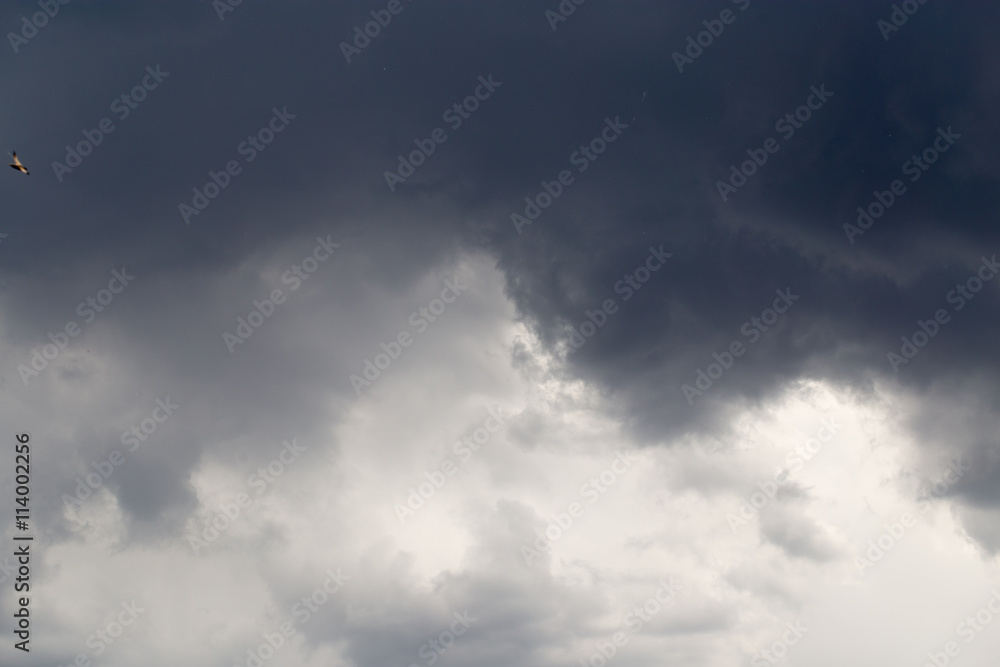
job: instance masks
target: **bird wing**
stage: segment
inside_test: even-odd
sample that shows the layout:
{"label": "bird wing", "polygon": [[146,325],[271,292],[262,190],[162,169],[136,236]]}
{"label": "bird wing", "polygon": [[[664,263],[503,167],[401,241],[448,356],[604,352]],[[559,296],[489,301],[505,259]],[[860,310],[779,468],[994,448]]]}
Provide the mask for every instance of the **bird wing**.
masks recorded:
{"label": "bird wing", "polygon": [[18,158],[15,151],[10,153],[14,160],[15,163],[8,165],[14,168],[23,173],[30,175],[30,172],[23,165]]}

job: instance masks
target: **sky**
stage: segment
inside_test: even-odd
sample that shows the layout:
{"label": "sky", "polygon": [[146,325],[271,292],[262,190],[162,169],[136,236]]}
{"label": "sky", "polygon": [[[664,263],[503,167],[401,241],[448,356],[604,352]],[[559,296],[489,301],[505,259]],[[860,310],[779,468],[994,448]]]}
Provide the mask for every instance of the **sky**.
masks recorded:
{"label": "sky", "polygon": [[3,425],[1,574],[2,666],[399,667],[739,667],[831,665],[993,666],[1000,646],[1000,298],[999,167],[1000,46],[994,36],[1000,10],[986,3],[537,1],[151,2],[19,1],[0,6],[0,119],[6,144],[31,174],[8,168],[0,181],[0,421]]}

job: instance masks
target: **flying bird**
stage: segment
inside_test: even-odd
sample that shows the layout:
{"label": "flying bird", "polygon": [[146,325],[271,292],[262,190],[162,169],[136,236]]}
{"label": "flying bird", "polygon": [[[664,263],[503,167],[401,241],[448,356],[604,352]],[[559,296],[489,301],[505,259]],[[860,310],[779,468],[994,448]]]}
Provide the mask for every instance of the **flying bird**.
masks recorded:
{"label": "flying bird", "polygon": [[31,175],[27,168],[24,167],[17,157],[16,152],[12,152],[11,155],[14,159],[14,163],[10,164],[11,167],[27,175]]}

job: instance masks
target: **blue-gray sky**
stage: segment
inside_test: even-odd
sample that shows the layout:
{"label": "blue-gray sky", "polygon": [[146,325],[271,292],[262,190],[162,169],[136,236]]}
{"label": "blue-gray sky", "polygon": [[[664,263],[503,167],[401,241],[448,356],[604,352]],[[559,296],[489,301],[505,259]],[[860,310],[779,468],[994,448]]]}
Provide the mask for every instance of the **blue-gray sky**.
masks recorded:
{"label": "blue-gray sky", "polygon": [[[999,10],[981,3],[554,2],[99,2],[44,0],[0,7],[3,136],[31,176],[9,169],[0,180],[0,417],[6,434],[31,433],[31,653],[17,651],[7,630],[0,665],[164,665],[245,666],[267,637],[280,644],[263,665],[428,666],[700,665],[924,664],[948,649],[954,664],[987,667],[1000,646],[997,624],[967,625],[1000,588],[1000,481],[997,253],[1000,47],[994,37]],[[95,639],[133,603],[143,610],[113,643]],[[3,505],[14,516],[14,448],[3,463]],[[10,561],[0,561],[5,618],[17,608]],[[300,601],[328,585],[312,611]]]}

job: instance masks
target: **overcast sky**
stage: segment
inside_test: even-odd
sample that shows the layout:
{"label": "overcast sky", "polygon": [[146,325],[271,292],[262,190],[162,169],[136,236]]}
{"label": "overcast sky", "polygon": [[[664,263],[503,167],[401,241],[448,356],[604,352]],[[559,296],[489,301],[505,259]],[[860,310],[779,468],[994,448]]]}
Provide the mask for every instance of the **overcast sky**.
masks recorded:
{"label": "overcast sky", "polygon": [[[254,2],[18,2],[0,7],[3,142],[31,174],[5,169],[0,185],[0,416],[5,438],[2,478],[2,665],[263,667],[728,667],[857,665],[993,667],[1000,645],[1000,340],[999,123],[1000,9],[984,3],[695,2]],[[15,540],[30,534],[30,653],[15,649]],[[30,527],[15,528],[15,434],[30,433]]]}

